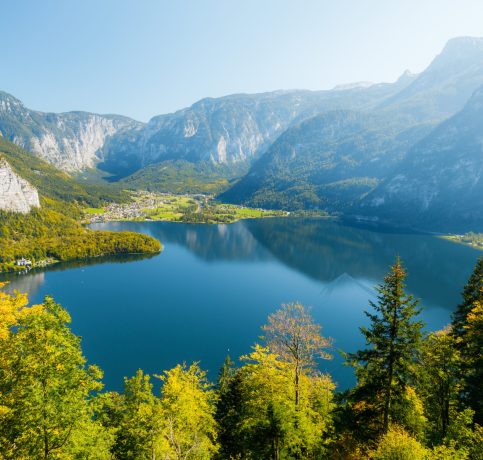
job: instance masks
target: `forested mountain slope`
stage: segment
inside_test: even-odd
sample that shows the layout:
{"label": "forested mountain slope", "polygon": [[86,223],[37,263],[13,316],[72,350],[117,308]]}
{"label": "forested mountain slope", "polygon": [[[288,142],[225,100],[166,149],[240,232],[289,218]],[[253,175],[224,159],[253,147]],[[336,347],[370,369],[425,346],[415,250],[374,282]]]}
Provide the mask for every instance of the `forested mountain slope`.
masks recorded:
{"label": "forested mountain slope", "polygon": [[[482,126],[480,109],[481,89],[483,82],[483,39],[460,38],[451,40],[426,70],[416,77],[401,91],[370,110],[360,111],[339,110],[326,112],[288,128],[273,144],[242,179],[221,196],[228,201],[255,206],[290,209],[319,209],[386,219],[394,224],[439,229],[442,222],[447,221],[447,228],[470,228],[483,225],[483,203],[479,179],[482,158],[480,134]],[[465,107],[466,101],[476,89],[475,94]]]}
{"label": "forested mountain slope", "polygon": [[427,228],[471,228],[475,230],[483,230],[483,86],[474,93],[464,109],[440,125],[412,148],[404,160],[387,179],[363,200],[359,208],[360,213],[401,223],[407,222]]}
{"label": "forested mountain slope", "polygon": [[[125,195],[108,190],[104,187],[85,186],[77,183],[69,176],[4,139],[0,139],[0,176],[11,181],[4,180],[0,189],[0,271],[9,271],[24,268],[16,265],[16,259],[25,258],[31,260],[31,266],[41,266],[58,261],[77,259],[106,255],[132,253],[155,253],[160,251],[161,247],[158,241],[146,235],[127,232],[107,232],[93,231],[83,227],[80,223],[82,205],[97,205],[113,199],[126,199]],[[20,183],[20,187],[11,188]]]}

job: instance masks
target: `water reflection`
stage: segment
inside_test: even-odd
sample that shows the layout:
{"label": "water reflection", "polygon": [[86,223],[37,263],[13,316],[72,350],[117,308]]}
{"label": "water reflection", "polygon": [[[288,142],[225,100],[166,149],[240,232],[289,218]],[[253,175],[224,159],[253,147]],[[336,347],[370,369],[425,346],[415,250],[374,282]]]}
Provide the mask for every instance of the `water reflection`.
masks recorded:
{"label": "water reflection", "polygon": [[[374,285],[379,283],[397,254],[403,258],[409,271],[408,289],[423,301],[425,308],[422,314],[430,329],[442,328],[449,320],[451,311],[459,301],[459,294],[479,255],[478,251],[427,235],[384,231],[356,227],[325,219],[268,219],[244,221],[231,225],[197,225],[153,222],[149,223],[112,223],[95,226],[99,228],[145,232],[156,237],[165,245],[165,252],[154,257],[130,256],[97,259],[55,265],[42,272],[31,272],[26,276],[10,275],[2,277],[11,281],[10,288],[29,292],[34,303],[49,293],[71,313],[73,331],[83,338],[83,348],[90,362],[98,364],[105,372],[104,380],[108,389],[121,389],[123,376],[133,375],[139,367],[150,373],[159,373],[181,362],[199,360],[213,379],[228,350],[234,358],[246,353],[258,338],[268,315],[282,303],[298,300],[312,307],[313,316],[323,327],[323,333],[334,338],[338,349],[354,351],[364,343],[358,329],[367,319],[363,313],[374,296]],[[352,384],[352,371],[337,358],[324,364],[324,370],[330,371],[342,387]]]}
{"label": "water reflection", "polygon": [[319,281],[332,282],[345,274],[355,279],[371,280],[379,284],[397,254],[402,258],[409,274],[408,283],[409,290],[418,297],[424,298],[427,306],[436,305],[451,308],[459,301],[459,294],[474,265],[479,254],[477,250],[449,242],[431,235],[411,233],[381,232],[370,229],[346,225],[336,221],[318,220],[300,220],[279,219],[262,221],[247,221],[245,225],[253,236],[275,257],[289,266]]}
{"label": "water reflection", "polygon": [[[373,291],[373,285],[380,282],[396,255],[401,256],[409,272],[408,288],[416,297],[424,298],[426,307],[435,306],[451,309],[458,303],[460,291],[470,273],[479,254],[477,250],[449,242],[431,235],[398,232],[388,229],[363,228],[325,219],[275,219],[249,220],[229,225],[201,225],[153,222],[145,223],[126,222],[97,224],[93,228],[136,231],[149,234],[157,238],[165,245],[175,244],[184,247],[201,259],[209,262],[224,261],[247,262],[277,260],[290,268],[325,284],[322,294],[339,290],[349,282],[358,284],[369,293]],[[143,260],[151,256],[131,255],[127,256],[108,257],[58,264],[48,268],[49,272],[102,263],[119,263]],[[43,272],[33,272],[28,275],[5,275],[1,278],[11,281],[10,288],[28,292],[34,292],[44,280]]]}
{"label": "water reflection", "polygon": [[[274,219],[248,220],[229,225],[195,225],[171,223],[129,223],[129,229],[151,234],[166,244],[171,243],[182,245],[204,260],[213,261],[221,260],[250,261],[275,259],[307,276],[324,283],[337,283],[341,276],[349,276],[358,283],[371,284],[365,289],[372,289],[373,285],[380,282],[397,255],[401,256],[409,273],[408,288],[416,296],[424,299],[426,307],[436,306],[451,309],[459,302],[460,292],[474,265],[479,254],[477,250],[452,243],[432,235],[404,232],[388,228],[354,226],[327,219]],[[104,224],[102,228],[126,229],[126,223]]]}
{"label": "water reflection", "polygon": [[76,260],[54,264],[43,268],[34,268],[25,273],[16,272],[12,273],[0,274],[0,282],[7,282],[7,286],[3,289],[10,294],[16,291],[28,293],[30,297],[34,296],[43,284],[47,273],[62,271],[89,266],[114,263],[119,264],[137,261],[146,260],[156,256],[151,254],[123,254],[115,256],[102,256],[88,259]]}

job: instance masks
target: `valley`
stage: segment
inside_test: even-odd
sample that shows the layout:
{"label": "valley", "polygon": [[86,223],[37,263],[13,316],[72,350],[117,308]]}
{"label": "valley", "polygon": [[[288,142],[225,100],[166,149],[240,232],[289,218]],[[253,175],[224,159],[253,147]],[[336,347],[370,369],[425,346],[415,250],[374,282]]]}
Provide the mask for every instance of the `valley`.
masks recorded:
{"label": "valley", "polygon": [[127,204],[112,203],[102,208],[85,208],[84,213],[85,222],[90,224],[94,223],[114,221],[160,221],[213,224],[218,223],[232,223],[241,219],[247,219],[288,216],[289,212],[250,208],[217,202],[213,197],[200,194],[192,195],[177,195],[140,191],[130,194],[131,199]]}
{"label": "valley", "polygon": [[274,0],[235,2],[117,2],[113,0],[79,2],[18,0],[2,7],[3,67],[0,76],[0,460],[483,460],[483,49],[481,0],[388,2],[347,0],[340,2]]}
{"label": "valley", "polygon": [[[483,162],[479,135],[483,121],[483,38],[458,37],[448,41],[438,56],[419,74],[404,72],[395,82],[337,86],[330,90],[313,91],[301,90],[275,91],[256,94],[234,94],[217,98],[205,98],[175,112],[154,116],[146,123],[119,116],[76,112],[49,114],[31,110],[11,94],[0,93],[0,134],[29,152],[87,183],[91,180],[112,189],[181,195],[209,195],[224,203],[256,209],[336,214],[436,232],[464,233],[483,230]],[[200,218],[203,213],[192,213],[194,221],[232,221],[236,208],[210,206],[211,216]],[[179,212],[162,205],[159,212],[149,211],[153,218],[187,219],[189,207]],[[133,209],[130,218],[140,218]]]}

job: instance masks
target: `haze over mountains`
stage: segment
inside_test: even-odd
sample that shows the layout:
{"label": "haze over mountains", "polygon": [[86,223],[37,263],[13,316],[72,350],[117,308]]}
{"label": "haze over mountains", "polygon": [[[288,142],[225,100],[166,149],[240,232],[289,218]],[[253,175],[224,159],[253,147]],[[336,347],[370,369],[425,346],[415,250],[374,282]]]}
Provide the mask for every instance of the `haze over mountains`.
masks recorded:
{"label": "haze over mountains", "polygon": [[157,116],[145,123],[114,115],[99,115],[81,112],[50,114],[29,110],[13,96],[0,92],[0,134],[58,167],[71,173],[97,167],[123,182],[126,187],[148,188],[163,191],[225,191],[220,197],[225,200],[254,206],[293,209],[320,209],[424,228],[483,228],[482,172],[483,162],[483,38],[462,37],[451,40],[419,76],[406,72],[394,83],[346,85],[325,91],[292,90],[250,95],[244,94],[205,99],[175,113]]}

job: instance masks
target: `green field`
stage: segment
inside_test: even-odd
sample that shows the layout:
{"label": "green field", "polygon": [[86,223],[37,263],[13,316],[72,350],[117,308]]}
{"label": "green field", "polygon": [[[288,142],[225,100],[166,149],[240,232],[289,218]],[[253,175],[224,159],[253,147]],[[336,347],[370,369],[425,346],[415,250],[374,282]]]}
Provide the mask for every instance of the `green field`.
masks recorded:
{"label": "green field", "polygon": [[110,205],[104,208],[85,208],[85,217],[87,221],[127,221],[125,220],[136,221],[150,220],[195,223],[231,223],[241,219],[287,216],[288,212],[256,209],[229,204],[220,203],[205,195],[188,195],[160,194],[148,192],[139,192],[132,195],[131,203]]}

